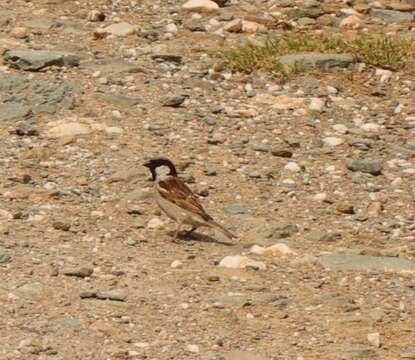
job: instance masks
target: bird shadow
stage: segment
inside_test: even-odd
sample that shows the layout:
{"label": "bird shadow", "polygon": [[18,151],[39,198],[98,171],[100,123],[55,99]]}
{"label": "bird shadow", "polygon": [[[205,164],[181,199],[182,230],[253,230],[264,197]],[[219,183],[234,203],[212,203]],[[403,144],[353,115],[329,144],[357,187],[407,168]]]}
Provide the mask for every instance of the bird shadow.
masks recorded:
{"label": "bird shadow", "polygon": [[195,241],[209,243],[214,243],[226,246],[235,246],[236,244],[231,242],[223,241],[214,238],[208,235],[204,234],[195,231],[189,234],[187,233],[180,233],[178,237],[180,240],[191,241]]}

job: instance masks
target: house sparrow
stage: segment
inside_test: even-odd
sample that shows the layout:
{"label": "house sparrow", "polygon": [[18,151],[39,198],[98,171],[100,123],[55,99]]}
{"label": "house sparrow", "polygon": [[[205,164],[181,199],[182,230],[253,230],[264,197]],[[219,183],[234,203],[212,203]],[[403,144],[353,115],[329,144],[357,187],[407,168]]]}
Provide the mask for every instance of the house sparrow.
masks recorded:
{"label": "house sparrow", "polygon": [[[152,176],[152,180],[155,181],[153,192],[154,198],[157,203],[163,212],[178,224],[174,239],[175,242],[179,235],[182,225],[189,225],[193,228],[186,234],[188,235],[199,227],[210,227],[218,230],[230,240],[237,237],[221,225],[214,221],[212,217],[206,212],[192,191],[182,180],[178,178],[176,169],[172,162],[165,158],[155,158],[142,164],[150,169]],[[168,167],[169,173],[165,176],[159,178],[156,169],[162,166]]]}

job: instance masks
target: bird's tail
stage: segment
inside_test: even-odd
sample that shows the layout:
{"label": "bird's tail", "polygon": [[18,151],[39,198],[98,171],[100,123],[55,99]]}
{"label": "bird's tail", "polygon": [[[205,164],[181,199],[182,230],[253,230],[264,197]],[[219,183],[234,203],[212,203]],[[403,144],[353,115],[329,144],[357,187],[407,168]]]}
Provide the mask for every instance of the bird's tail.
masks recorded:
{"label": "bird's tail", "polygon": [[236,235],[232,233],[224,227],[216,222],[212,220],[208,222],[212,227],[218,230],[229,239],[237,239],[237,237]]}

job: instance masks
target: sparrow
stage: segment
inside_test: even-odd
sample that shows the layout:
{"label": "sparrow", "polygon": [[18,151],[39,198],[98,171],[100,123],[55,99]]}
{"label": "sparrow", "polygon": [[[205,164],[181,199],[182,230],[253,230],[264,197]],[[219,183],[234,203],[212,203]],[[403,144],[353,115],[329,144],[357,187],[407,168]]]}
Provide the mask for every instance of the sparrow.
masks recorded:
{"label": "sparrow", "polygon": [[[202,205],[198,202],[197,198],[190,188],[178,176],[176,168],[172,162],[166,158],[154,158],[142,164],[150,170],[152,177],[152,181],[154,181],[153,192],[154,199],[162,211],[169,217],[177,223],[177,228],[172,242],[176,242],[183,225],[190,225],[191,229],[187,232],[187,236],[200,227],[209,227],[219,231],[230,240],[237,237],[221,225],[214,221],[212,217],[206,212]],[[156,169],[163,166],[167,167],[170,172],[165,176],[158,176]]]}

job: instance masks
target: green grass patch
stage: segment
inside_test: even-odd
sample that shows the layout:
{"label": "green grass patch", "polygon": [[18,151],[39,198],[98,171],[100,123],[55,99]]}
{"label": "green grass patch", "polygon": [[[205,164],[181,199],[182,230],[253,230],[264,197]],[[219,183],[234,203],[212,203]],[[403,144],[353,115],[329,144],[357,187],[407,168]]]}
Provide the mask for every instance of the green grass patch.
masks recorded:
{"label": "green grass patch", "polygon": [[298,72],[302,72],[302,69],[292,69],[289,74],[279,63],[279,57],[288,54],[309,52],[328,53],[348,53],[353,55],[358,62],[362,62],[368,65],[396,71],[415,67],[415,42],[401,37],[376,36],[363,35],[351,40],[344,39],[341,35],[321,36],[306,34],[288,34],[290,35],[270,36],[260,45],[246,44],[234,49],[225,51],[223,55],[225,62],[232,70],[249,73],[259,70],[265,70],[286,77]]}

